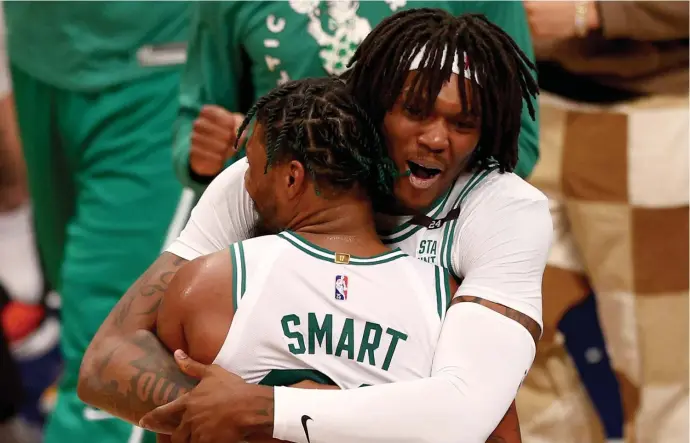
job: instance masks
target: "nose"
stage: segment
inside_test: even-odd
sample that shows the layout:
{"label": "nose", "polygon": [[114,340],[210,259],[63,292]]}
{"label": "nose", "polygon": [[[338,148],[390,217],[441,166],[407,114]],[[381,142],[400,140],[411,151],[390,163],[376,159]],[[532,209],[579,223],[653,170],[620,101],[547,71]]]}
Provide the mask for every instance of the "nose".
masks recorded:
{"label": "nose", "polygon": [[448,128],[444,119],[437,118],[427,123],[418,139],[418,143],[434,153],[439,153],[449,148],[449,133]]}

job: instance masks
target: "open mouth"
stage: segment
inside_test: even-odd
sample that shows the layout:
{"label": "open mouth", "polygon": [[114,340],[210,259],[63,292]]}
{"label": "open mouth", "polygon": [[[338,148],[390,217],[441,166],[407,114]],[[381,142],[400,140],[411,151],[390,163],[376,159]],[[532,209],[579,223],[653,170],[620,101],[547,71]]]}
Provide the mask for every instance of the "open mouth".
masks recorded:
{"label": "open mouth", "polygon": [[413,187],[420,189],[426,189],[432,186],[438,179],[442,171],[440,168],[433,167],[429,165],[424,166],[418,163],[408,160],[407,164],[410,170],[410,182]]}

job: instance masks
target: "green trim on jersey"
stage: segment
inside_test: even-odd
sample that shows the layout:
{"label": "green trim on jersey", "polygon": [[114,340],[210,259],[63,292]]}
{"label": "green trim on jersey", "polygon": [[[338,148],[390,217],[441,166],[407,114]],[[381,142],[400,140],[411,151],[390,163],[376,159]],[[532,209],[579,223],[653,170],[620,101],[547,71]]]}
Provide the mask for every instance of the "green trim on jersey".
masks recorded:
{"label": "green trim on jersey", "polygon": [[327,385],[337,386],[335,382],[329,377],[319,371],[307,369],[283,369],[279,370],[272,370],[257,384],[268,386],[290,386],[303,381],[312,381],[320,384]]}
{"label": "green trim on jersey", "polygon": [[447,269],[436,266],[435,273],[435,282],[437,301],[437,310],[440,319],[443,319],[448,308],[452,294],[451,295],[450,282],[451,274]]}
{"label": "green trim on jersey", "polygon": [[[431,213],[432,218],[436,217],[441,212],[449,197],[452,190],[452,186],[448,191],[438,198],[436,200],[431,206],[430,210],[424,212],[428,214]],[[383,238],[392,236],[399,233],[404,229],[412,225],[407,221],[387,231],[383,230],[378,232],[379,236]]]}
{"label": "green trim on jersey", "polygon": [[[384,244],[389,244],[402,242],[419,231],[421,229],[426,227],[410,224],[411,218],[392,230],[388,235],[380,233],[380,236]],[[475,185],[479,181],[486,177],[487,173],[492,171],[498,166],[490,166],[489,169],[476,171],[464,186],[452,207],[447,210],[449,211],[456,207],[464,198],[467,194]],[[438,207],[431,214],[427,213],[432,219],[437,217],[441,213],[447,202],[452,191],[452,185],[451,187]],[[451,224],[447,222],[446,227]],[[406,232],[402,233],[403,229]]]}
{"label": "green trim on jersey", "polygon": [[[449,223],[447,223],[444,229],[444,234],[440,254],[440,264],[443,268],[448,269],[452,272],[455,277],[459,278],[461,277],[454,274],[452,267],[451,254],[455,233],[455,229],[459,220],[457,218]],[[451,210],[459,206],[466,198],[474,188],[496,169],[498,168],[498,165],[492,165],[487,169],[479,171],[466,183]]]}
{"label": "green trim on jersey", "polygon": [[[313,244],[294,232],[290,231],[282,231],[278,236],[312,257],[331,262],[336,263],[336,253]],[[361,257],[349,255],[349,262],[342,264],[357,265],[376,265],[386,263],[404,257],[408,256],[398,248],[388,252],[370,257]]]}
{"label": "green trim on jersey", "polygon": [[232,297],[234,310],[237,311],[239,302],[244,295],[246,288],[246,264],[242,242],[232,244],[229,248],[229,250],[231,257],[233,272],[232,276],[233,280]]}

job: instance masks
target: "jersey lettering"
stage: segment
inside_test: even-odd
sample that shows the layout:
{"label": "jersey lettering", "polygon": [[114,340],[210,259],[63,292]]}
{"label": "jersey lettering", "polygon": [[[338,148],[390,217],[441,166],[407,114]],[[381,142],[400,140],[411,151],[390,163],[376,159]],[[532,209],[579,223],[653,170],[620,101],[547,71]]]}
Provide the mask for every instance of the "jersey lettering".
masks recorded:
{"label": "jersey lettering", "polygon": [[426,262],[434,263],[436,258],[437,252],[437,246],[438,242],[435,240],[428,240],[424,239],[420,241],[419,246],[417,253],[417,258]]}
{"label": "jersey lettering", "polygon": [[[293,314],[283,316],[281,322],[283,334],[288,340],[288,351],[294,355],[308,354],[313,355],[320,352],[337,357],[342,357],[372,366],[378,366],[385,371],[389,370],[400,342],[407,341],[408,335],[389,327],[385,329],[380,324],[366,321],[358,338],[355,333],[355,323],[353,318],[345,318],[340,333],[334,332],[333,314],[325,314],[320,321],[316,313],[307,313],[307,333],[303,334],[298,328],[302,323],[300,316]],[[379,351],[383,337],[388,344],[384,356]],[[337,337],[337,344],[334,351],[333,344]]]}

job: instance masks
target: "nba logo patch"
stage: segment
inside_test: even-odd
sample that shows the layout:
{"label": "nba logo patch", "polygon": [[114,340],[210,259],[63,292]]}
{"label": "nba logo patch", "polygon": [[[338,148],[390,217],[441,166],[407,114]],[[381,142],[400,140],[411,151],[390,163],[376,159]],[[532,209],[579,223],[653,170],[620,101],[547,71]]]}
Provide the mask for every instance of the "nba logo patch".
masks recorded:
{"label": "nba logo patch", "polygon": [[347,300],[348,288],[348,277],[344,275],[337,275],[335,278],[335,300]]}

